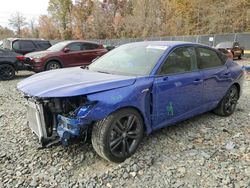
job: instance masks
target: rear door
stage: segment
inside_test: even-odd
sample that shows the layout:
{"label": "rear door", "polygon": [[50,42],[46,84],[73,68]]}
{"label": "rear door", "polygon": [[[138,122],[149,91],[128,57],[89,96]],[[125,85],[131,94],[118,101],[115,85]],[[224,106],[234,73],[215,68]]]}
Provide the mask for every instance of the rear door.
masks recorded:
{"label": "rear door", "polygon": [[204,104],[206,104],[212,107],[217,104],[219,100],[221,100],[227,90],[228,87],[231,82],[231,73],[225,63],[226,59],[224,59],[215,51],[209,48],[201,47],[197,47],[198,66],[202,73],[204,84]]}
{"label": "rear door", "polygon": [[82,43],[82,48],[83,50],[81,54],[82,59],[80,60],[82,60],[82,64],[84,65],[88,65],[92,63],[92,59],[93,60],[101,56],[106,53],[106,51],[103,47],[103,49],[99,49],[99,45],[98,44],[90,43]]}
{"label": "rear door", "polygon": [[166,125],[186,118],[196,114],[199,112],[199,108],[202,104],[203,92],[203,84],[202,75],[197,68],[197,63],[195,49],[194,47],[180,47],[171,52],[169,56],[159,70],[157,75],[154,81],[152,93],[153,97],[153,115],[152,120],[154,129],[162,127]]}

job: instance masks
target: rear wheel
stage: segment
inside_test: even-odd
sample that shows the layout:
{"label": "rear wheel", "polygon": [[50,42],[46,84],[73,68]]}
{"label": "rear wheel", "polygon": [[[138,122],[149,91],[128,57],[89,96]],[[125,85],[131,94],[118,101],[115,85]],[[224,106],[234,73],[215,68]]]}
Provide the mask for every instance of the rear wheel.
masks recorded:
{"label": "rear wheel", "polygon": [[216,109],[214,111],[215,114],[222,116],[230,116],[234,111],[236,107],[237,102],[239,98],[239,93],[238,88],[234,85],[230,87],[226,94],[218,105]]}
{"label": "rear wheel", "polygon": [[52,61],[48,62],[48,64],[46,66],[46,70],[51,70],[60,69],[61,67],[60,63],[56,61]]}
{"label": "rear wheel", "polygon": [[4,65],[0,65],[0,79],[5,80],[10,80],[14,78],[15,76],[15,71],[14,67],[8,64],[2,64]]}
{"label": "rear wheel", "polygon": [[110,115],[106,118],[102,120],[97,122],[93,127],[92,134],[92,144],[96,152],[102,157],[110,161],[115,162],[122,162],[133,154],[134,154],[140,143],[143,137],[143,121],[139,113],[132,109],[124,109],[116,112]]}

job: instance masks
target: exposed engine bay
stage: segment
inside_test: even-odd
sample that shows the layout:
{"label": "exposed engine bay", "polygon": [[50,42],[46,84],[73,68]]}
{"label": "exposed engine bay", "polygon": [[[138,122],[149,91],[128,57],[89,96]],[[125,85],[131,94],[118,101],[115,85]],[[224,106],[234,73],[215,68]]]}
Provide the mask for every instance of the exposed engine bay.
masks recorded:
{"label": "exposed engine bay", "polygon": [[[43,146],[45,146],[52,141],[57,137],[58,139],[58,129],[60,125],[64,128],[69,129],[71,128],[68,121],[77,120],[77,114],[81,108],[83,106],[86,104],[87,100],[85,96],[79,96],[63,98],[46,98],[46,99],[30,97],[26,96],[27,102],[28,116],[28,120],[29,126],[34,133],[38,136],[39,140]],[[68,135],[66,140],[65,139],[65,132],[63,132],[61,136],[59,133],[59,136],[61,141],[66,141],[70,138]],[[87,131],[85,126],[84,130],[81,130],[81,133]],[[63,140],[62,139],[63,136]]]}

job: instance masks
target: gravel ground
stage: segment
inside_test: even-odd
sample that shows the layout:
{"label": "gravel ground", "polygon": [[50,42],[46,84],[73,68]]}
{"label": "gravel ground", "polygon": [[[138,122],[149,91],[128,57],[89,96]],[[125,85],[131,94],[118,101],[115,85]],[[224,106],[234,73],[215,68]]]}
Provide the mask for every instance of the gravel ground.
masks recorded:
{"label": "gravel ground", "polygon": [[[110,187],[228,187],[233,187],[237,188],[250,187],[250,91],[250,74],[246,76],[246,80],[244,86],[244,91],[236,110],[232,116],[225,118],[219,117],[211,113],[207,113],[158,131],[149,136],[145,137],[136,154],[124,162],[120,164],[109,163],[98,156],[94,151],[90,143],[79,143],[65,148],[62,146],[56,146],[46,149],[39,149],[39,145],[36,139],[31,133],[27,126],[26,117],[25,101],[22,96],[16,89],[16,84],[21,80],[33,74],[29,72],[20,72],[15,80],[10,81],[0,82],[0,187]],[[250,65],[250,60],[237,61],[242,64],[246,64]]]}

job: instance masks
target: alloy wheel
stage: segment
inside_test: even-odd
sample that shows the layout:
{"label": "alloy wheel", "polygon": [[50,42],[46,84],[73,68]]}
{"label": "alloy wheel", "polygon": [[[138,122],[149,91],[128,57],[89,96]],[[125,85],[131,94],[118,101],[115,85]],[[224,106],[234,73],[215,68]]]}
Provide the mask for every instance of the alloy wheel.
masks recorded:
{"label": "alloy wheel", "polygon": [[134,115],[130,114],[131,115],[124,116],[116,120],[113,125],[112,128],[110,135],[109,144],[110,150],[113,155],[117,157],[126,157],[130,155],[135,149],[140,141],[140,127],[138,118]]}
{"label": "alloy wheel", "polygon": [[232,87],[229,91],[226,97],[225,104],[225,108],[226,112],[230,114],[231,113],[233,112],[236,106],[238,98],[238,92],[236,87]]}
{"label": "alloy wheel", "polygon": [[2,79],[7,80],[12,78],[15,74],[15,73],[12,67],[10,66],[2,66],[0,69],[0,74]]}
{"label": "alloy wheel", "polygon": [[50,64],[49,69],[50,70],[59,69],[60,67],[60,65],[56,63],[52,63],[54,64]]}

